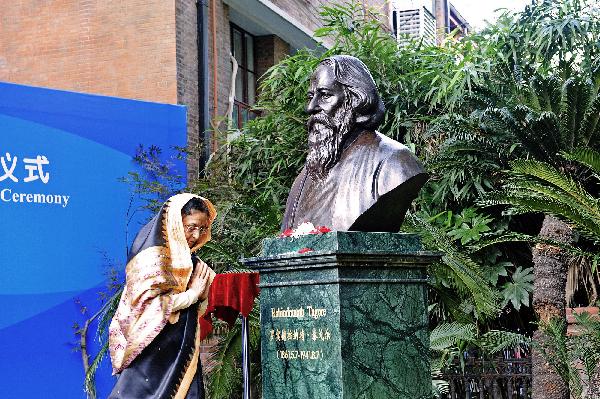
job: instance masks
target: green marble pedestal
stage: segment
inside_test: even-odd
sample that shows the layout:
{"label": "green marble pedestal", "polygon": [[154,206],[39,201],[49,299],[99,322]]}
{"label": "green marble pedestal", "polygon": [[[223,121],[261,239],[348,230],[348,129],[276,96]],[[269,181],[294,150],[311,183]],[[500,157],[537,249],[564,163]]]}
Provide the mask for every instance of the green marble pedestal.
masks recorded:
{"label": "green marble pedestal", "polygon": [[333,232],[322,235],[311,235],[298,238],[266,239],[263,243],[263,257],[243,259],[245,266],[260,271],[261,287],[260,303],[261,313],[263,399],[330,399],[338,398],[351,399],[411,399],[428,398],[431,387],[428,354],[427,281],[426,266],[437,258],[439,254],[423,251],[418,236],[409,234],[350,232]]}

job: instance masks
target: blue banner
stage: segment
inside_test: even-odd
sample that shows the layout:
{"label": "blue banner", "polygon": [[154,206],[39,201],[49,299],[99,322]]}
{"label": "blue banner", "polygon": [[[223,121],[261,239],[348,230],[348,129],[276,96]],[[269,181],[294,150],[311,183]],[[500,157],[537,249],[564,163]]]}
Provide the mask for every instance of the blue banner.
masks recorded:
{"label": "blue banner", "polygon": [[[0,352],[1,398],[85,398],[81,353],[76,351],[80,337],[75,335],[76,323],[80,325],[102,305],[97,294],[105,289],[107,271],[112,267],[123,267],[127,247],[148,215],[137,211],[140,204],[129,186],[119,180],[140,167],[131,160],[140,144],[146,146],[154,145],[161,148],[163,161],[173,162],[173,173],[185,174],[185,164],[174,157],[174,148],[186,146],[186,116],[184,107],[0,83],[0,268]],[[110,364],[105,359],[98,377],[99,397],[106,397],[114,381],[110,374]],[[96,350],[98,338],[93,327],[88,337]]]}

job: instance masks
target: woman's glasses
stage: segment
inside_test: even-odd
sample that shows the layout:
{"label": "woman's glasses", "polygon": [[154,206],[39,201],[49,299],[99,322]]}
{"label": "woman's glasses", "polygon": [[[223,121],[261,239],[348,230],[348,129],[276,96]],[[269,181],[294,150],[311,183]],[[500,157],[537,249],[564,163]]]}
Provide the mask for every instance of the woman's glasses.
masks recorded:
{"label": "woman's glasses", "polygon": [[197,232],[201,235],[208,231],[209,228],[205,226],[199,226],[195,225],[191,224],[193,225],[184,225],[184,229],[186,233],[193,233]]}

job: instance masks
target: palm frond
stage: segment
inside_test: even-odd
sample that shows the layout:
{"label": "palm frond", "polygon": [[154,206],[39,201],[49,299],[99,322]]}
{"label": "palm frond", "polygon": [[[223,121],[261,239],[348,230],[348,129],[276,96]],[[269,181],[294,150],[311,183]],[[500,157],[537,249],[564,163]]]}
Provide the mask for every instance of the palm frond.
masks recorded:
{"label": "palm frond", "polygon": [[584,234],[591,233],[591,235],[597,237],[600,232],[600,227],[598,223],[600,216],[598,212],[597,200],[592,197],[581,188],[576,192],[566,192],[545,183],[516,178],[505,185],[505,195],[511,198],[515,207],[523,209],[527,212],[541,212],[553,214],[559,217],[565,218],[582,228]]}
{"label": "palm frond", "polygon": [[579,334],[573,338],[574,356],[580,359],[589,381],[594,377],[600,368],[600,319],[587,313],[574,314],[578,326]]}
{"label": "palm frond", "polygon": [[600,127],[599,123],[600,119],[600,95],[596,94],[595,98],[593,100],[586,111],[579,129],[579,136],[586,145],[589,145],[597,141],[597,138],[600,133]]}
{"label": "palm frond", "polygon": [[241,330],[238,323],[224,335],[219,337],[219,341],[214,350],[209,357],[209,362],[214,366],[207,374],[209,396],[213,399],[229,399],[232,392],[239,387],[241,380],[241,372],[238,366],[238,359],[241,347]]}
{"label": "palm frond", "polygon": [[494,192],[484,197],[478,204],[483,206],[510,205],[510,209],[505,213],[510,214],[541,213],[547,213],[555,215],[561,215],[570,220],[582,220],[581,216],[578,210],[573,211],[572,207],[564,202],[548,199],[526,192],[521,192],[514,190],[508,190],[504,192]]}
{"label": "palm frond", "polygon": [[582,257],[596,262],[600,261],[600,254],[593,252],[583,250],[575,246],[566,244],[559,241],[546,238],[519,233],[511,232],[500,236],[484,239],[475,244],[471,245],[471,249],[475,252],[488,247],[503,243],[520,242],[527,242],[533,244],[543,244],[559,248],[569,253],[574,257]]}
{"label": "palm frond", "polygon": [[85,375],[84,382],[84,387],[88,398],[97,398],[95,380],[96,373],[100,364],[108,352],[109,346],[107,341],[102,344],[102,345],[98,353],[94,358],[89,366],[88,370]]}
{"label": "palm frond", "polygon": [[562,141],[566,148],[571,149],[575,147],[578,139],[577,134],[582,121],[589,102],[590,92],[590,87],[579,79],[571,78],[564,83],[564,92],[562,109],[560,122]]}
{"label": "palm frond", "polygon": [[515,132],[531,155],[538,159],[549,161],[553,160],[557,152],[563,147],[564,140],[561,135],[560,127],[560,115],[553,112],[544,111],[539,113],[522,106],[516,106],[515,111],[522,107],[525,108],[520,112],[527,111],[520,119],[521,126]]}
{"label": "palm frond", "polygon": [[108,331],[109,325],[116,311],[123,291],[121,287],[112,295],[99,311],[98,326],[96,331],[96,335],[100,346],[98,353],[94,356],[85,374],[84,383],[84,389],[89,398],[96,398],[96,390],[95,379],[96,373],[102,361],[108,352],[109,345],[108,338]]}
{"label": "palm frond", "polygon": [[540,328],[544,331],[545,339],[533,341],[535,346],[546,360],[556,371],[564,381],[569,382],[577,372],[572,369],[571,358],[568,347],[568,339],[565,333],[566,329],[566,320],[551,319],[547,322],[540,323]]}
{"label": "palm frond", "polygon": [[444,394],[448,394],[449,392],[449,384],[447,381],[443,380],[435,379],[435,375],[432,375],[432,385],[432,389],[433,397],[437,398]]}
{"label": "palm frond", "polygon": [[600,152],[597,151],[591,148],[579,148],[569,152],[562,152],[561,156],[568,160],[578,162],[588,167],[595,173],[596,177],[600,176]]}
{"label": "palm frond", "polygon": [[[495,205],[502,204],[511,206],[513,210],[519,213],[534,212],[541,212],[554,215],[571,223],[583,234],[595,241],[600,240],[600,213],[599,200],[594,197],[570,177],[549,164],[533,160],[520,160],[512,163],[511,175],[500,192],[491,193],[480,202],[485,205]],[[587,151],[570,156],[575,160],[579,157],[584,157],[585,161],[593,165],[597,161],[598,153]]]}
{"label": "palm frond", "polygon": [[[575,398],[581,398],[585,386],[591,387],[595,384],[594,379],[598,371],[600,359],[600,321],[594,319],[585,314],[574,316],[583,327],[577,336],[568,336],[564,334],[566,327],[566,319],[552,319],[547,322],[541,323],[540,326],[545,335],[545,339],[531,342],[569,387],[571,395]],[[576,367],[576,363],[581,363],[583,367],[583,373]],[[585,380],[581,377],[585,375]]]}
{"label": "palm frond", "polygon": [[511,163],[512,171],[517,174],[521,174],[530,177],[536,178],[544,182],[550,183],[575,198],[584,197],[587,195],[586,194],[579,184],[575,183],[571,178],[563,174],[558,170],[552,166],[546,163],[534,160],[518,160]]}
{"label": "palm frond", "polygon": [[561,86],[560,81],[555,75],[551,75],[547,76],[535,76],[531,81],[530,86],[532,89],[532,95],[537,97],[537,102],[539,105],[538,112],[546,111],[558,114],[560,109],[559,107],[561,96]]}
{"label": "palm frond", "polygon": [[[447,287],[434,281],[430,285],[433,291],[431,293],[434,297],[429,299],[437,302],[435,309],[430,313],[440,320],[446,320],[450,317],[457,322],[462,323],[470,323],[474,322],[474,318],[472,314],[466,312],[463,303],[464,302],[456,293],[456,288],[452,287]],[[434,279],[440,276],[433,276]]]}

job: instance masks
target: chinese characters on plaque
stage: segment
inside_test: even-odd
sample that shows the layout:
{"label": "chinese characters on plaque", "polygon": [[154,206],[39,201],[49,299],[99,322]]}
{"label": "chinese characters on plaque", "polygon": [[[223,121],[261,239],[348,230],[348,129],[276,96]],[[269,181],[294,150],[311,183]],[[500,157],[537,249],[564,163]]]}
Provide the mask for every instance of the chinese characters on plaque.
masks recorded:
{"label": "chinese characters on plaque", "polygon": [[[310,326],[306,326],[306,321],[312,324],[327,316],[327,310],[323,308],[318,308],[310,305],[305,307],[293,308],[271,308],[271,317],[275,320],[286,324],[276,328],[271,329],[268,338],[269,342],[276,347],[277,358],[287,360],[319,360],[324,358],[324,351],[321,344],[327,344],[332,338],[332,334],[329,328],[320,321],[320,325]],[[296,321],[304,321],[303,326],[293,325],[299,323]],[[286,348],[289,344],[293,349]]]}

